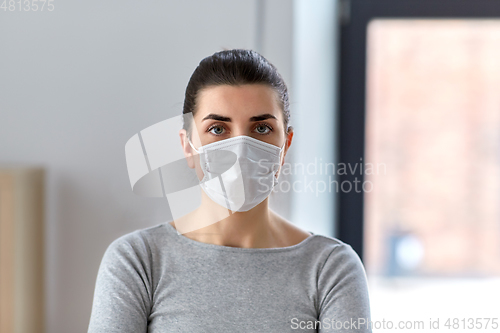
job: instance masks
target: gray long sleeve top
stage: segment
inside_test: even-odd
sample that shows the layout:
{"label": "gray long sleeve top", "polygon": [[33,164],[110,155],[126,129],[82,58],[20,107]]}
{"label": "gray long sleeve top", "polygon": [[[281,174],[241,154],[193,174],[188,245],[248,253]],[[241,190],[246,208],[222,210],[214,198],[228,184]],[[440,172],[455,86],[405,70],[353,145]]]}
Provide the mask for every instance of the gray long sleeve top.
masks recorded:
{"label": "gray long sleeve top", "polygon": [[279,248],[238,248],[198,242],[178,233],[168,222],[151,227],[137,230],[117,238],[106,249],[98,271],[88,333],[109,333],[232,332],[371,332],[368,291],[365,271],[359,257],[350,246],[334,238],[314,234],[296,245]]}

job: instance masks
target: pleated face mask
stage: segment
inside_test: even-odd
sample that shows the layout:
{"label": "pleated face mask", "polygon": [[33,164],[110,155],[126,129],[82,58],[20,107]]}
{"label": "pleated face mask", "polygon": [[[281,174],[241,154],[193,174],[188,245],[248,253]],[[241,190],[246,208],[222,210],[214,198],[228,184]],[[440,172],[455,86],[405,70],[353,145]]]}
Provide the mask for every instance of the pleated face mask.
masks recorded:
{"label": "pleated face mask", "polygon": [[276,175],[281,164],[281,156],[285,143],[281,148],[248,136],[238,136],[202,146],[197,150],[189,140],[191,147],[200,155],[200,165],[204,175],[199,184],[209,198],[218,204],[232,211],[239,212],[248,211],[266,199],[272,191],[278,180]]}

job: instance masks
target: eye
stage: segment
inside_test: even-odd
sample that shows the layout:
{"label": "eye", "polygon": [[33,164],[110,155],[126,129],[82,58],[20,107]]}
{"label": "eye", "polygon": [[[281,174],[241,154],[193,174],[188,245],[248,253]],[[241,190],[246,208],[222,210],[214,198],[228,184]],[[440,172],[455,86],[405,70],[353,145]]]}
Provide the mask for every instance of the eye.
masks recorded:
{"label": "eye", "polygon": [[221,125],[213,125],[206,131],[216,135],[221,135],[225,132],[225,128]]}
{"label": "eye", "polygon": [[262,124],[258,124],[255,128],[255,130],[257,133],[265,135],[268,134],[273,130],[271,126],[265,123],[260,123]]}

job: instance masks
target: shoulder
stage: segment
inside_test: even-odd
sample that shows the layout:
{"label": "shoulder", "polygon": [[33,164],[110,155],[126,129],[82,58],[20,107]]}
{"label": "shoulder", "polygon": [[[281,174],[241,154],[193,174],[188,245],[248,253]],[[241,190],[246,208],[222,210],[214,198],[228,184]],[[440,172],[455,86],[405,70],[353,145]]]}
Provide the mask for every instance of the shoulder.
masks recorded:
{"label": "shoulder", "polygon": [[323,248],[328,254],[322,263],[318,276],[318,287],[321,293],[326,293],[333,289],[356,290],[354,289],[365,290],[367,287],[367,278],[364,266],[357,252],[348,244],[343,242],[337,238],[320,235],[315,235],[316,241],[319,247]]}
{"label": "shoulder", "polygon": [[359,256],[355,250],[348,244],[334,237],[327,236],[315,234],[315,242],[322,248],[329,253],[323,265],[323,270],[332,267],[336,268],[337,271],[340,271],[340,269],[345,267],[350,268],[362,268],[364,271],[363,264]]}
{"label": "shoulder", "polygon": [[164,231],[164,227],[162,223],[154,226],[138,229],[135,230],[122,235],[114,239],[108,246],[103,257],[115,257],[117,256],[129,258],[151,258],[152,253],[154,250],[159,239],[165,238],[161,235]]}
{"label": "shoulder", "polygon": [[307,240],[308,246],[304,249],[313,255],[325,265],[336,265],[350,262],[361,263],[359,257],[349,244],[345,243],[337,238],[318,234],[314,234],[302,229],[283,218],[278,215],[276,216],[281,226],[282,233],[291,245]]}
{"label": "shoulder", "polygon": [[359,256],[350,245],[332,237],[317,235],[317,240],[322,243],[324,247],[329,249],[329,253],[319,272],[317,282],[318,304],[318,309],[321,319],[326,318],[335,318],[339,321],[348,321],[352,318],[370,318],[369,297],[368,286],[366,272]]}

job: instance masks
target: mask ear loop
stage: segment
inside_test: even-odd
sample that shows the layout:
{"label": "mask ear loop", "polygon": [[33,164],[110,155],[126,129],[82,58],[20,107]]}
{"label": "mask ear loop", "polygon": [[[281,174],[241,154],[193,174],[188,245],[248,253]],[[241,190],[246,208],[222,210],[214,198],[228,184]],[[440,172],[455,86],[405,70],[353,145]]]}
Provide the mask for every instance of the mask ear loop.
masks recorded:
{"label": "mask ear loop", "polygon": [[[280,159],[280,163],[278,167],[278,171],[279,171],[282,165],[281,166],[282,158],[282,154],[284,151],[285,145],[286,147],[287,139],[285,139],[285,141],[283,145],[280,149],[280,155],[279,153]],[[278,183],[278,179],[275,174],[274,185],[275,187]]]}
{"label": "mask ear loop", "polygon": [[[281,167],[282,154],[284,151],[285,145],[286,147],[287,139],[285,139],[285,141],[283,145],[280,149],[280,165]],[[284,156],[283,157],[284,159]]]}
{"label": "mask ear loop", "polygon": [[199,150],[196,149],[189,138],[188,137],[188,142],[189,144],[196,153],[200,154]]}

